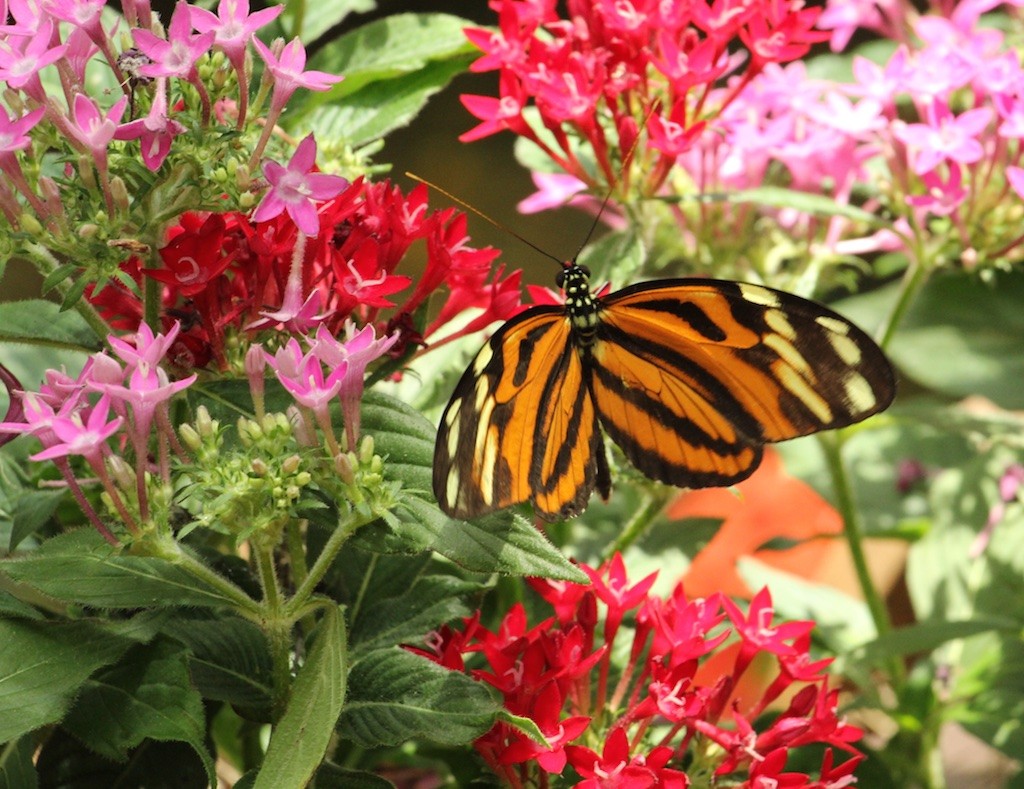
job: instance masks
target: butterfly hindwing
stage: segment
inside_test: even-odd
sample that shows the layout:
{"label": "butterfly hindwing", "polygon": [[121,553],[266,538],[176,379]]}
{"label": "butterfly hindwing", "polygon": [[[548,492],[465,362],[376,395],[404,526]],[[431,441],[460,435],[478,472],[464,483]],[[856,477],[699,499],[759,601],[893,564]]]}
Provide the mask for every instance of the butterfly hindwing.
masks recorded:
{"label": "butterfly hindwing", "polygon": [[625,288],[602,300],[595,342],[590,350],[593,391],[603,428],[640,470],[655,479],[690,487],[730,484],[748,476],[759,463],[763,444],[851,424],[887,407],[896,390],[891,367],[874,342],[847,320],[821,305],[776,290],[740,283],[695,279],[645,283]]}
{"label": "butterfly hindwing", "polygon": [[545,519],[564,518],[582,511],[596,482],[596,451],[601,445],[593,403],[583,379],[582,361],[570,342],[569,320],[560,307],[535,307],[507,323],[485,345],[459,383],[441,421],[436,445],[433,476],[434,492],[442,509],[453,517],[470,518],[528,500]]}

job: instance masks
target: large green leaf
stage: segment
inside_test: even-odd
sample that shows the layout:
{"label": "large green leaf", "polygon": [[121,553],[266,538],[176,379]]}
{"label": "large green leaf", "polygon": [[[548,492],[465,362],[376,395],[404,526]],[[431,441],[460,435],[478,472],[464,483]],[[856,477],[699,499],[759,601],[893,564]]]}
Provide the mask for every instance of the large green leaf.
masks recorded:
{"label": "large green leaf", "polygon": [[195,606],[209,608],[229,606],[234,602],[220,589],[201,580],[180,565],[163,558],[118,554],[91,529],[80,529],[48,540],[36,551],[24,558],[12,559],[0,563],[0,572],[20,582],[28,584],[57,599],[102,608],[125,608]]}
{"label": "large green leaf", "polygon": [[490,728],[501,706],[493,689],[458,672],[448,670],[424,658],[401,649],[391,648],[368,653],[353,666],[349,679],[350,695],[340,722],[342,735],[363,747],[399,744],[416,738],[449,745],[461,745],[476,739]]}
{"label": "large green leaf", "polygon": [[92,750],[110,760],[127,760],[130,751],[146,739],[183,742],[190,745],[205,765],[210,784],[216,780],[213,760],[203,743],[206,727],[202,699],[191,685],[187,665],[187,651],[169,640],[159,639],[149,644],[135,646],[116,663],[97,672],[82,685],[79,696],[62,724]]}
{"label": "large green leaf", "polygon": [[0,789],[36,789],[38,781],[33,761],[33,757],[37,746],[34,737],[30,735],[25,735],[0,747]]}
{"label": "large green leaf", "polygon": [[[936,276],[923,288],[909,308],[887,350],[902,372],[923,386],[950,397],[961,398],[971,394],[982,394],[1007,409],[1024,409],[1024,346],[1020,339],[1024,336],[1024,271],[991,272],[990,282],[965,272],[947,272]],[[864,298],[868,308],[876,312],[892,297],[893,287]]]}
{"label": "large green leaf", "polygon": [[368,602],[361,607],[352,625],[350,640],[354,656],[372,650],[420,640],[425,634],[456,617],[468,615],[470,611],[461,598],[481,588],[480,584],[464,581],[448,576],[427,576],[411,581],[407,576],[403,593],[388,597],[367,597]]}
{"label": "large green leaf", "polygon": [[168,621],[162,628],[163,632],[179,640],[190,649],[189,668],[192,681],[204,698],[220,700],[256,713],[263,711],[262,717],[269,713],[272,688],[272,664],[266,639],[255,625],[238,617],[224,616],[179,615]]}
{"label": "large green leaf", "polygon": [[72,348],[88,351],[98,350],[101,346],[100,340],[76,311],[61,311],[58,305],[49,301],[36,299],[13,302],[0,303],[0,342],[15,342]]}
{"label": "large green leaf", "polygon": [[384,137],[393,130],[406,126],[414,119],[430,97],[445,87],[453,77],[464,71],[470,60],[465,58],[429,63],[417,71],[392,78],[384,82],[373,82],[334,104],[319,107],[303,122],[321,139],[339,139],[356,148]]}
{"label": "large green leaf", "polygon": [[463,56],[475,51],[461,31],[470,23],[458,17],[440,13],[420,14],[406,13],[393,15],[369,23],[343,36],[329,47],[322,48],[310,59],[307,67],[344,75],[345,79],[320,99],[331,103],[355,93],[371,82],[392,79],[424,69],[429,63]]}
{"label": "large green leaf", "polygon": [[344,702],[346,693],[347,649],[344,622],[339,610],[332,606],[326,610],[307,659],[297,676],[287,708],[272,733],[265,759],[254,785],[258,789],[274,789],[305,786],[316,771],[324,757]]}
{"label": "large green leaf", "polygon": [[[377,5],[374,0],[319,0],[313,9],[304,3],[287,3],[283,14],[275,21],[277,29],[289,37],[298,36],[307,45],[318,40],[353,13],[365,13],[373,10]],[[296,30],[299,13],[302,13],[301,30]]]}
{"label": "large green leaf", "polygon": [[100,667],[113,663],[133,645],[134,641],[129,634],[120,634],[113,629],[86,621],[65,622],[0,619],[0,742],[5,742],[62,718],[73,698],[91,674]]}

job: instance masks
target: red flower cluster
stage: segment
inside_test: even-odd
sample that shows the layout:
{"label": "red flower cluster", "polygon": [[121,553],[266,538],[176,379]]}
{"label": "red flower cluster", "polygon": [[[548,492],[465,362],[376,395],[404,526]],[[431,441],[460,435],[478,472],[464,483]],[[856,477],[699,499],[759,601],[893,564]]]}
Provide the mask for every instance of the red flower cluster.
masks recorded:
{"label": "red flower cluster", "polygon": [[[133,289],[116,282],[87,295],[114,327],[135,330],[142,319],[141,284],[143,275],[163,283],[162,306],[164,325],[180,320],[183,328],[169,358],[178,368],[189,369],[206,365],[211,359],[221,368],[227,367],[226,349],[230,335],[276,326],[299,334],[323,323],[335,335],[347,319],[376,326],[378,336],[398,331],[401,337],[391,351],[397,357],[434,334],[455,315],[472,306],[484,312],[460,331],[460,335],[514,315],[520,309],[520,271],[504,278],[490,265],[500,252],[491,248],[475,249],[468,245],[465,215],[450,208],[428,213],[426,188],[420,185],[407,196],[386,181],[374,184],[360,178],[336,197],[317,206],[322,231],[315,238],[302,237],[287,212],[255,224],[242,213],[184,214],[168,234],[167,244],[159,251],[164,268],[144,270],[138,257],[127,260],[122,268],[137,286]],[[417,279],[396,271],[412,244],[420,239],[426,243],[426,268]],[[423,319],[417,312],[442,284],[450,291],[439,316],[422,331]]]}
{"label": "red flower cluster", "polygon": [[[428,650],[414,650],[451,669],[463,671],[478,652],[485,665],[468,673],[500,690],[510,713],[532,719],[548,741],[543,745],[503,721],[474,743],[479,754],[510,786],[521,787],[542,774],[561,774],[568,764],[580,778],[574,786],[592,789],[608,787],[685,789],[697,775],[731,786],[837,789],[854,782],[853,770],[864,757],[849,744],[861,738],[861,731],[837,717],[838,691],[828,687],[827,660],[812,661],[808,653],[813,622],[774,624],[769,591],[759,592],[745,615],[724,595],[688,601],[680,584],[667,600],[649,595],[654,574],[630,586],[620,556],[599,571],[584,567],[593,586],[534,580],[531,585],[553,609],[555,615],[530,628],[523,605],[515,604],[494,633],[480,625],[480,612],[465,620],[461,631],[446,627],[429,639]],[[786,770],[790,750],[810,745],[827,746],[818,777]],[[741,679],[754,659],[778,666],[773,680],[758,685],[757,698],[745,698]],[[832,746],[852,755],[843,762],[834,765]],[[612,655],[627,661],[620,673],[612,667]],[[615,644],[616,638],[628,639],[630,644]]]}
{"label": "red flower cluster", "polygon": [[[485,54],[472,65],[474,71],[500,70],[500,98],[465,95],[462,103],[482,123],[460,137],[469,142],[507,128],[535,143],[564,170],[591,185],[597,176],[583,165],[569,135],[575,133],[590,145],[600,173],[609,185],[618,182],[618,168],[608,153],[617,144],[621,162],[638,134],[637,120],[654,111],[648,123],[650,147],[660,154],[657,164],[647,170],[645,189],[653,192],[663,181],[676,157],[688,149],[708,118],[718,113],[767,63],[785,63],[805,55],[812,44],[827,39],[829,34],[812,29],[822,9],[805,7],[801,0],[568,0],[568,19],[558,18],[555,0],[491,0],[490,7],[499,13],[499,32],[467,28],[466,35]],[[552,138],[539,136],[524,114],[530,98]],[[726,77],[731,79],[728,91],[712,96],[714,86]]]}

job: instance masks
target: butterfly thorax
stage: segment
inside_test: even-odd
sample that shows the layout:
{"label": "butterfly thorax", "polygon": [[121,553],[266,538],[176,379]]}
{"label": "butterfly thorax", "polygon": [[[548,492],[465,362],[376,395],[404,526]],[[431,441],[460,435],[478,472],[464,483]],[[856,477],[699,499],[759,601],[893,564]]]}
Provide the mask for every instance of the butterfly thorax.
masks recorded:
{"label": "butterfly thorax", "polygon": [[564,295],[566,310],[568,314],[577,343],[577,347],[585,347],[590,345],[594,338],[599,321],[599,303],[592,295],[589,288],[590,270],[573,262],[560,272],[557,279]]}

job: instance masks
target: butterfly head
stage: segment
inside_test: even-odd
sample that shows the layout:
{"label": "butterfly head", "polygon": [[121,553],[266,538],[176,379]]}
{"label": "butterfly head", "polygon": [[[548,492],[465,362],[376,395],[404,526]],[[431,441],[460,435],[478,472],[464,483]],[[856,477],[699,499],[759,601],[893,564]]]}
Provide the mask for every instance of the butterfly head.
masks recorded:
{"label": "butterfly head", "polygon": [[578,338],[586,342],[593,334],[598,321],[598,305],[590,291],[589,285],[590,269],[573,261],[569,263],[557,274],[556,281],[563,292],[567,311]]}

